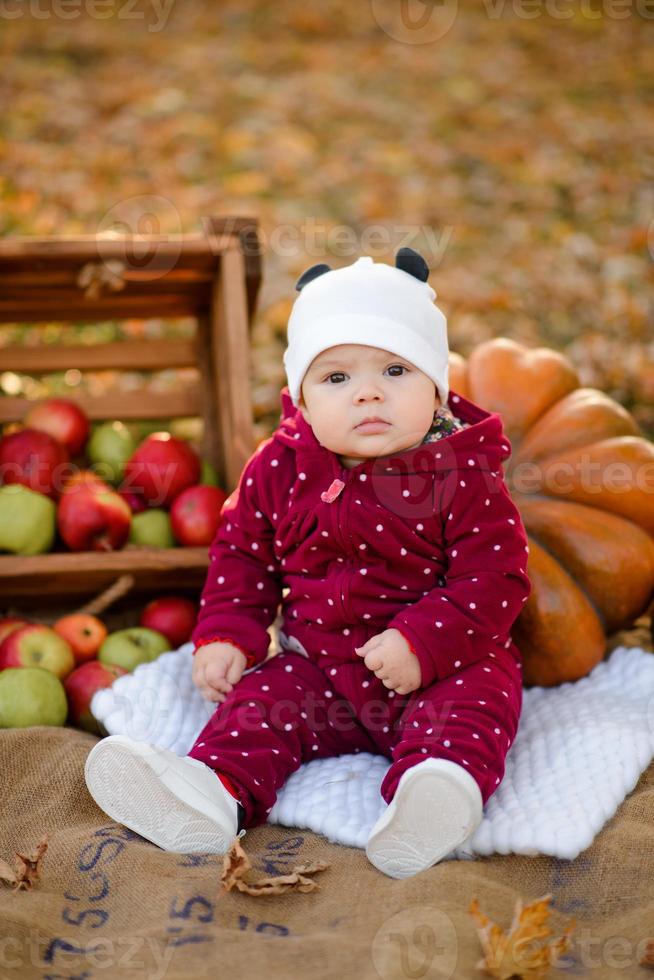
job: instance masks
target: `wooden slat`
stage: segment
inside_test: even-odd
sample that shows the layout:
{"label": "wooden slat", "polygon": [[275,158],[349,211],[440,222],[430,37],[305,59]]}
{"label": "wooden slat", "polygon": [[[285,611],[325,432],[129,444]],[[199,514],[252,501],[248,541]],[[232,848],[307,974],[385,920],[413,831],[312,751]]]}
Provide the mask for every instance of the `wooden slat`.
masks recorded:
{"label": "wooden slat", "polygon": [[71,320],[96,320],[138,318],[198,316],[207,311],[210,300],[210,287],[199,292],[188,294],[154,294],[132,295],[125,293],[115,293],[95,299],[85,299],[82,294],[64,290],[59,295],[43,297],[35,289],[31,298],[9,300],[4,293],[0,300],[0,322],[60,321]]}
{"label": "wooden slat", "polygon": [[236,486],[244,465],[255,448],[252,415],[250,376],[250,353],[247,337],[245,282],[243,254],[235,243],[233,248],[226,251],[221,260],[221,274],[216,278],[211,312],[212,350],[215,388],[222,411],[222,434],[221,447],[229,446],[229,452],[222,461],[228,486]]}
{"label": "wooden slat", "polygon": [[[229,215],[205,218],[206,234],[147,236],[151,254],[145,255],[145,238],[93,235],[36,237],[20,236],[0,240],[0,322],[28,321],[81,318],[96,319],[132,317],[202,315],[208,308],[210,289],[223,253],[237,245],[244,254],[248,323],[252,322],[261,279],[262,246],[258,234],[258,220],[252,217]],[[77,277],[84,263],[120,261],[125,263],[125,287],[119,294],[105,293],[96,300],[84,299],[76,285]]]}
{"label": "wooden slat", "polygon": [[3,602],[10,601],[13,597],[38,595],[39,591],[60,594],[93,594],[108,586],[124,573],[135,576],[137,585],[153,593],[159,588],[174,587],[183,581],[185,588],[202,586],[208,565],[208,548],[178,548],[164,549],[129,547],[112,552],[52,553],[34,556],[0,556],[0,581],[2,585]]}
{"label": "wooden slat", "polygon": [[228,247],[228,242],[223,238],[219,238],[210,245],[206,235],[145,236],[133,239],[128,236],[104,237],[97,235],[32,237],[28,236],[14,236],[0,241],[0,261],[28,268],[36,262],[50,261],[75,263],[102,260],[123,260],[128,258],[134,267],[138,267],[145,250],[145,244],[154,249],[161,260],[178,258],[180,264],[193,267],[212,265],[222,246]]}
{"label": "wooden slat", "polygon": [[198,361],[197,345],[195,340],[178,339],[166,340],[157,339],[81,345],[62,345],[44,344],[31,347],[15,346],[0,348],[0,370],[22,372],[34,375],[76,368],[80,370],[161,370],[169,368],[195,366]]}
{"label": "wooden slat", "polygon": [[[77,285],[77,278],[83,264],[45,262],[33,265],[28,268],[16,267],[0,260],[0,288],[3,296],[12,290],[21,294],[28,290],[47,291],[64,288],[73,288],[82,294],[83,289]],[[124,289],[128,291],[154,292],[169,291],[192,293],[200,286],[211,282],[215,265],[208,265],[201,269],[189,269],[177,267],[167,268],[148,267],[142,270],[126,268],[123,274],[125,285]]]}
{"label": "wooden slat", "polygon": [[205,231],[208,236],[220,236],[228,234],[237,235],[240,247],[244,257],[245,267],[248,314],[248,319],[251,323],[255,313],[262,275],[263,245],[259,236],[258,219],[253,217],[228,215],[230,216],[209,216],[205,222]]}
{"label": "wooden slat", "polygon": [[[201,401],[196,386],[167,393],[142,391],[109,393],[102,395],[94,396],[82,395],[72,397],[92,420],[121,420],[160,419],[184,417],[195,417],[201,415]],[[28,410],[34,404],[33,400],[3,396],[0,400],[0,422],[20,422]]]}
{"label": "wooden slat", "polygon": [[224,470],[226,451],[223,445],[222,422],[222,413],[218,400],[218,394],[214,377],[214,366],[212,354],[211,321],[209,315],[197,319],[198,367],[199,371],[198,392],[202,405],[202,415],[204,422],[202,440],[202,455],[213,462],[221,486],[228,486],[228,481]]}

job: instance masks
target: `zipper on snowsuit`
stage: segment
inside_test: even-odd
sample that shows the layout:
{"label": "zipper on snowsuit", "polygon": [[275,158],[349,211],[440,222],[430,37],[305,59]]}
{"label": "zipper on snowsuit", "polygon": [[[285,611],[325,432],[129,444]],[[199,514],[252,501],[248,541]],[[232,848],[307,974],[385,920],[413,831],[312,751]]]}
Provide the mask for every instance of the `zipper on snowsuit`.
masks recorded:
{"label": "zipper on snowsuit", "polygon": [[337,582],[337,597],[341,614],[348,622],[353,622],[354,615],[343,587],[347,578],[351,573],[351,567],[354,563],[351,548],[342,533],[340,516],[344,490],[347,485],[346,471],[342,468],[340,482],[344,485],[335,487],[336,480],[330,488],[331,494],[332,531],[343,552],[343,562]]}

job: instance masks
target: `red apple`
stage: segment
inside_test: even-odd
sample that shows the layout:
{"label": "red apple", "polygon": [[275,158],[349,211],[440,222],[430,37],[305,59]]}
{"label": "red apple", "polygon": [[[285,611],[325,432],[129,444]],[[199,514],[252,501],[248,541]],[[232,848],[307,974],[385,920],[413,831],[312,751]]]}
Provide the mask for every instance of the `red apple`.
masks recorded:
{"label": "red apple", "polygon": [[148,505],[143,494],[134,492],[131,490],[124,489],[121,485],[118,490],[119,495],[124,499],[130,508],[133,514],[137,514],[143,512],[148,509]]}
{"label": "red apple", "polygon": [[156,432],[147,437],[130,458],[125,467],[124,489],[133,493],[141,493],[150,507],[166,508],[186,488],[199,482],[201,471],[201,465],[199,457],[188,443],[165,432]]}
{"label": "red apple", "polygon": [[122,547],[128,539],[131,522],[131,511],[127,504],[117,493],[89,483],[72,488],[61,497],[57,512],[57,524],[62,539],[71,551],[110,551]]}
{"label": "red apple", "polygon": [[34,623],[18,628],[5,637],[0,647],[0,670],[11,667],[41,667],[50,671],[62,681],[75,667],[74,655],[69,644],[52,629],[42,624]]}
{"label": "red apple", "polygon": [[9,484],[20,483],[35,491],[55,499],[59,496],[65,481],[70,475],[71,470],[68,451],[50,435],[35,429],[26,428],[0,439],[0,483]]}
{"label": "red apple", "polygon": [[28,411],[23,421],[26,426],[47,433],[66,448],[70,456],[76,456],[83,450],[89,435],[89,419],[77,403],[70,399],[62,398],[49,398],[37,404]]}
{"label": "red apple", "polygon": [[90,708],[91,701],[96,691],[111,686],[117,678],[129,672],[114,664],[106,664],[93,660],[77,667],[64,679],[64,685],[69,707],[69,719],[74,726],[96,734],[101,734],[98,722],[92,714]]}
{"label": "red apple", "polygon": [[0,644],[2,643],[6,636],[21,626],[28,625],[28,621],[16,617],[11,616],[7,617],[3,617],[0,621]]}
{"label": "red apple", "polygon": [[221,523],[221,510],[227,495],[218,487],[206,485],[198,485],[186,489],[175,499],[170,510],[171,524],[174,536],[183,546],[206,546],[211,543]]}
{"label": "red apple", "polygon": [[140,625],[161,632],[168,640],[175,650],[189,639],[197,621],[197,606],[191,600],[181,597],[170,596],[152,600],[144,609],[140,618]]}
{"label": "red apple", "polygon": [[113,488],[97,474],[93,470],[87,469],[80,469],[70,475],[64,482],[62,488],[62,495],[82,485],[99,486],[110,492]]}
{"label": "red apple", "polygon": [[71,647],[77,665],[88,662],[94,658],[107,635],[107,629],[102,621],[93,615],[82,613],[74,613],[60,618],[53,625],[53,629],[68,642]]}

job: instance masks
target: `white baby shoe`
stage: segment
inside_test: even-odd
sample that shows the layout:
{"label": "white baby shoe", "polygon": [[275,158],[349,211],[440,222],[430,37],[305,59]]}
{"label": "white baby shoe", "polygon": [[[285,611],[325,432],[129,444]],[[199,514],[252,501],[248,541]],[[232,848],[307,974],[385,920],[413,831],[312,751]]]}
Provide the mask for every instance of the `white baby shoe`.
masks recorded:
{"label": "white baby shoe", "polygon": [[386,875],[395,878],[406,878],[428,869],[470,838],[478,828],[483,816],[482,794],[477,782],[464,768],[449,760],[429,758],[405,771],[400,778],[394,797],[373,827],[366,845],[366,854],[371,863]]}
{"label": "white baby shoe", "polygon": [[165,850],[180,853],[226,853],[238,832],[238,803],[212,769],[200,760],[179,756],[169,750],[121,735],[111,735],[100,740],[91,750],[85,762],[85,781],[91,796],[107,815]]}

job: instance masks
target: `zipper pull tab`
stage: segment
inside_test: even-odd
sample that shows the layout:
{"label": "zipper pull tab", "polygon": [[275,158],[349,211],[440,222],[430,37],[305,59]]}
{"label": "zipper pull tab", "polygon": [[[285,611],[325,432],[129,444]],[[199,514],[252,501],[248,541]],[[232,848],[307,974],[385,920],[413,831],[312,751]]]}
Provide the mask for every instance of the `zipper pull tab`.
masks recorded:
{"label": "zipper pull tab", "polygon": [[327,491],[323,491],[321,494],[321,500],[326,503],[332,503],[338,497],[345,485],[345,483],[338,479],[334,479]]}

